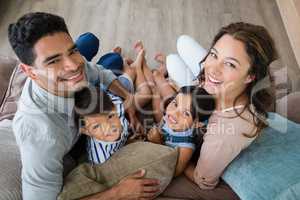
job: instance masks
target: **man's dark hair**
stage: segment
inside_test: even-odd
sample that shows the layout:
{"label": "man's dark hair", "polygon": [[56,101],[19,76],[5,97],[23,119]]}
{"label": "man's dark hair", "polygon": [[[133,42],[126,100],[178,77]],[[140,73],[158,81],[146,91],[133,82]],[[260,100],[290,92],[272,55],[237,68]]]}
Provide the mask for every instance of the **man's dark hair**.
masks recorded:
{"label": "man's dark hair", "polygon": [[76,113],[82,116],[93,115],[91,114],[107,113],[112,111],[114,107],[114,105],[110,97],[98,87],[84,87],[83,89],[77,92],[75,92],[75,97],[74,95],[75,101],[75,109]]}
{"label": "man's dark hair", "polygon": [[63,32],[69,34],[67,27],[63,18],[59,16],[47,13],[37,12],[33,12],[35,13],[30,13],[26,14],[20,18],[19,18],[17,22],[9,25],[8,30],[8,38],[11,46],[19,59],[23,63],[28,65],[32,65],[34,61],[36,56],[33,48],[37,41],[43,37],[54,34],[54,33]]}
{"label": "man's dark hair", "polygon": [[193,119],[196,119],[203,122],[207,120],[215,109],[215,100],[213,96],[208,93],[205,89],[197,86],[185,86],[181,88],[180,88],[179,92],[170,98],[165,102],[165,108],[175,97],[176,99],[177,94],[180,93],[187,95],[191,95],[192,99],[191,108],[191,112]]}

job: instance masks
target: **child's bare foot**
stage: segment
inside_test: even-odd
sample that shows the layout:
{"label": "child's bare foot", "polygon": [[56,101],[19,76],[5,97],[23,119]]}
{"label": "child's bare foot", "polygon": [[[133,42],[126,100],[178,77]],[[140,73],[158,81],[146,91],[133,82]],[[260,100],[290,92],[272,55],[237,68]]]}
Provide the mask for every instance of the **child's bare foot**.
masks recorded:
{"label": "child's bare foot", "polygon": [[125,63],[126,61],[127,65],[131,65],[134,61],[130,58],[125,58],[124,63]]}
{"label": "child's bare foot", "polygon": [[135,68],[130,66],[130,63],[131,65],[133,61],[130,59],[132,62],[128,61],[127,57],[126,59],[125,57],[123,60],[123,73],[127,74],[132,80],[135,80],[136,78],[136,70]]}
{"label": "child's bare foot", "polygon": [[157,53],[154,58],[159,64],[159,67],[156,69],[165,76],[167,75],[166,62],[166,57],[165,55],[161,53]]}
{"label": "child's bare foot", "polygon": [[152,70],[152,72],[154,79],[161,78],[163,78],[164,77],[162,72],[160,70],[156,69]]}
{"label": "child's bare foot", "polygon": [[138,40],[140,41],[137,41],[134,45],[134,50],[137,52],[135,53],[139,53],[142,49],[143,51],[144,47],[142,41]]}
{"label": "child's bare foot", "polygon": [[114,47],[112,50],[112,52],[117,53],[121,55],[122,51],[122,48],[118,46]]}

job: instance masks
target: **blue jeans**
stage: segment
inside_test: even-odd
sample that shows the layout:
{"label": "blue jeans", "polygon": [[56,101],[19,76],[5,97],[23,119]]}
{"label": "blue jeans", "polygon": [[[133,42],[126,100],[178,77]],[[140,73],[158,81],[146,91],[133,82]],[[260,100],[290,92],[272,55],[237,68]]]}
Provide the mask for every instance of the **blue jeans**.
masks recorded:
{"label": "blue jeans", "polygon": [[[89,32],[88,32],[79,36],[75,43],[81,55],[85,57],[87,61],[91,61],[94,56],[98,53],[99,47],[99,39],[93,34]],[[116,53],[108,53],[104,55],[97,61],[97,64],[102,65],[104,68],[112,70],[114,74],[118,76],[122,74],[123,66],[123,60],[120,54]]]}

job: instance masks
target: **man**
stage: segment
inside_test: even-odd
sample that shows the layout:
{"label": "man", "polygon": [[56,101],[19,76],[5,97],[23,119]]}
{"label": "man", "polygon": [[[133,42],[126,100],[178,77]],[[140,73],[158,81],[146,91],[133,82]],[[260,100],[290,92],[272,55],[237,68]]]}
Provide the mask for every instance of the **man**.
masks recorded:
{"label": "man", "polygon": [[[73,94],[88,84],[100,84],[104,87],[124,98],[130,119],[135,119],[134,109],[129,106],[132,96],[120,85],[115,76],[110,70],[106,70],[102,67],[86,62],[80,54],[69,33],[63,18],[55,15],[44,13],[29,13],[20,18],[17,23],[9,25],[9,40],[12,47],[21,62],[20,66],[28,78],[24,86],[19,102],[18,110],[13,121],[13,129],[21,153],[22,167],[22,184],[23,200],[30,200],[41,199],[50,200],[55,199],[62,188],[63,180],[63,159],[77,141],[79,137],[78,129],[74,121],[74,101]],[[145,172],[142,170],[120,181],[115,187],[89,198],[98,199],[127,199],[152,198],[158,190],[158,181],[151,179],[143,179]]]}

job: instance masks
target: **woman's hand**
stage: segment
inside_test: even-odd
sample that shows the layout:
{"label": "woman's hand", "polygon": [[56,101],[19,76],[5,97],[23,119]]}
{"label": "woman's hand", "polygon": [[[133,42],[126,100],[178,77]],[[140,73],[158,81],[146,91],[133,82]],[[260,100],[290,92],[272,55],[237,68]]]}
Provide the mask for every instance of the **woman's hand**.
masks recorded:
{"label": "woman's hand", "polygon": [[159,180],[155,179],[149,179],[143,178],[145,175],[145,170],[140,170],[124,178],[120,181],[118,185],[115,186],[115,190],[116,194],[115,195],[121,200],[149,200],[155,198],[157,194],[159,191]]}

